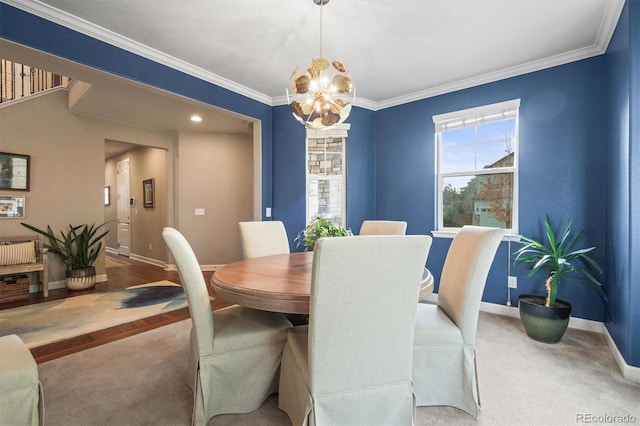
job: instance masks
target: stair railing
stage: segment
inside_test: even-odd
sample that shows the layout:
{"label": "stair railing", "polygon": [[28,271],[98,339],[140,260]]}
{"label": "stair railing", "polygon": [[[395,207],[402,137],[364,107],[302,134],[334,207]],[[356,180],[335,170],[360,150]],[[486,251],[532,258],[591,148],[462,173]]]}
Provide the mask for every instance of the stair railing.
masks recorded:
{"label": "stair railing", "polygon": [[60,86],[66,86],[70,83],[70,78],[44,70],[13,62],[5,59],[0,59],[0,103],[18,99]]}

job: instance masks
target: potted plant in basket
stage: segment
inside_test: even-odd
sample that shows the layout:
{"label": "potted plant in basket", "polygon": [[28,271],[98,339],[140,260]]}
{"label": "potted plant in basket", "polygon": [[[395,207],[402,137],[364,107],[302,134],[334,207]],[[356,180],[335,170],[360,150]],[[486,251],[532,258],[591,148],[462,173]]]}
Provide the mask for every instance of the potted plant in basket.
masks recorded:
{"label": "potted plant in basket", "polygon": [[296,246],[305,245],[305,251],[312,251],[318,238],[325,237],[350,236],[352,235],[351,230],[335,224],[328,220],[317,215],[312,222],[299,232],[294,241],[296,242]]}
{"label": "potted plant in basket", "polygon": [[561,339],[568,325],[571,312],[571,303],[557,298],[558,286],[565,280],[575,280],[592,288],[601,298],[603,302],[607,301],[606,293],[600,281],[595,275],[603,273],[600,267],[589,255],[596,247],[580,248],[575,248],[584,231],[581,231],[574,237],[570,237],[572,222],[570,217],[561,234],[557,235],[552,226],[549,216],[546,214],[545,227],[545,236],[543,240],[537,240],[526,237],[520,238],[525,245],[515,252],[514,264],[527,263],[533,264],[527,276],[531,277],[541,270],[548,271],[545,284],[547,295],[523,294],[519,296],[519,308],[520,316],[528,336],[536,340],[547,343],[556,343]]}
{"label": "potted plant in basket", "polygon": [[103,251],[102,238],[108,234],[109,230],[99,233],[97,232],[107,224],[96,225],[80,225],[74,226],[70,225],[66,234],[60,230],[60,238],[58,238],[49,225],[45,231],[25,223],[20,223],[25,227],[46,237],[48,241],[44,245],[50,252],[57,255],[65,265],[66,271],[65,283],[70,290],[83,290],[91,288],[95,285],[96,276],[94,264],[98,256]]}

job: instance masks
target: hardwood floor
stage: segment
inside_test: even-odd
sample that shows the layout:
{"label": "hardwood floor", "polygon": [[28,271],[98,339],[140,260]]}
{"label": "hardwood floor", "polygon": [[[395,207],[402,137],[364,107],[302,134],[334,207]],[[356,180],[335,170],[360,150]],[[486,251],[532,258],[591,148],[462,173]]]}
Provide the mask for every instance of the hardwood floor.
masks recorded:
{"label": "hardwood floor", "polygon": [[[37,363],[44,362],[120,339],[188,318],[190,318],[188,308],[170,312],[128,323],[31,349],[33,355]],[[157,281],[166,280],[181,284],[177,271],[166,271],[160,267],[121,256],[108,254],[108,257],[128,263],[128,265],[107,268],[107,275],[108,281],[97,283],[93,289],[82,291],[72,291],[65,289],[49,290],[49,298],[44,298],[42,292],[31,294],[28,300],[5,303],[0,304],[0,309],[5,309],[70,297],[78,296],[84,294],[104,291]],[[219,300],[212,303],[212,308],[216,309],[229,305],[225,302]],[[203,272],[207,284],[213,272]]]}

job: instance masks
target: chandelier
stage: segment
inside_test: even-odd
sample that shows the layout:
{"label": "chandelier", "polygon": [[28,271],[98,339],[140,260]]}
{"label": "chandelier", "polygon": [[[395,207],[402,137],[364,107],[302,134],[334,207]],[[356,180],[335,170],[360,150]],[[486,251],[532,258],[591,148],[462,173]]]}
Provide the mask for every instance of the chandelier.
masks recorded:
{"label": "chandelier", "polygon": [[323,57],[322,46],[322,8],[330,0],[312,0],[315,4],[320,6],[320,55],[312,59],[309,64],[296,67],[290,77],[290,83],[287,92],[287,100],[292,109],[293,116],[308,128],[319,129],[325,129],[344,122],[349,115],[353,103],[355,99],[355,91],[348,71],[342,62],[337,60],[329,61]]}

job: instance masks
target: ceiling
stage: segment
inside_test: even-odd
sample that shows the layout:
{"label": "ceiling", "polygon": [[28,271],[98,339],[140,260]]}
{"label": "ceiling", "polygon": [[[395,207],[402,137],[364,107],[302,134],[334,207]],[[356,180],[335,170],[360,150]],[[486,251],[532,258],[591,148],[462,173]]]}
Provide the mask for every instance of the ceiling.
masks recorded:
{"label": "ceiling", "polygon": [[[605,52],[624,5],[624,0],[334,0],[321,8],[309,0],[193,0],[186,2],[171,0],[114,0],[92,1],[64,0],[0,0],[68,27],[183,71],[270,105],[286,104],[285,90],[292,70],[320,53],[320,14],[322,10],[322,48],[325,57],[342,61],[350,71],[357,92],[356,105],[376,110],[598,55]],[[211,113],[212,128],[231,126],[230,132],[247,130],[245,117],[236,117],[197,102],[111,76],[91,75],[103,85],[94,85],[95,97],[85,101],[82,114],[104,116],[105,104],[118,105],[105,118],[121,121],[141,120],[138,124],[146,127],[182,129],[190,123],[176,123],[175,118],[186,119],[193,109]],[[142,101],[155,105],[152,112]],[[128,98],[126,106],[120,96]]]}

